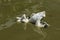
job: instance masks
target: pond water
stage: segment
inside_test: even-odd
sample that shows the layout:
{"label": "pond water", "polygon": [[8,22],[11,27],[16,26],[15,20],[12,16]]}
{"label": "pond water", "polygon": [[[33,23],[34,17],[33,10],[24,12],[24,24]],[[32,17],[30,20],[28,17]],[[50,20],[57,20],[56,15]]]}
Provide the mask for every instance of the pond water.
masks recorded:
{"label": "pond water", "polygon": [[[60,0],[0,0],[0,40],[60,40]],[[32,13],[36,12],[40,12],[41,11],[46,11],[46,15],[47,15],[45,19],[51,26],[45,29],[43,29],[43,33],[46,33],[43,35],[46,35],[45,39],[42,35],[43,34],[38,34],[37,32],[33,31],[33,29],[34,25],[30,24],[27,24],[26,27],[27,25],[27,30],[26,31],[23,29],[25,25],[23,24],[24,23],[20,24],[22,23],[16,23],[16,21],[15,17],[18,16],[22,15],[24,13],[28,15],[28,16]]]}

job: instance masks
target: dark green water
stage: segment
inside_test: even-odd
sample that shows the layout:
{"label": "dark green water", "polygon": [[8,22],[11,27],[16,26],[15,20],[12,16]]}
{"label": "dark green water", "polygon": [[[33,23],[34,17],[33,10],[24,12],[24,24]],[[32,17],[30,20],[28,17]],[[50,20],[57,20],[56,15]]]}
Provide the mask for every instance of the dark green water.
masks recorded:
{"label": "dark green water", "polygon": [[[0,40],[43,40],[40,38],[43,38],[45,40],[60,40],[60,0],[0,0]],[[34,25],[28,24],[27,27],[28,27],[26,31],[23,29],[24,25],[19,23],[15,23],[15,17],[18,15],[22,15],[20,14],[27,13],[25,14],[29,15],[34,12],[37,12],[42,11],[45,10],[46,12],[46,14],[47,16],[45,20],[51,25],[50,27],[43,30],[45,32],[46,32],[47,35],[45,39],[41,36],[43,35],[39,35],[36,31],[35,33],[33,30]]]}

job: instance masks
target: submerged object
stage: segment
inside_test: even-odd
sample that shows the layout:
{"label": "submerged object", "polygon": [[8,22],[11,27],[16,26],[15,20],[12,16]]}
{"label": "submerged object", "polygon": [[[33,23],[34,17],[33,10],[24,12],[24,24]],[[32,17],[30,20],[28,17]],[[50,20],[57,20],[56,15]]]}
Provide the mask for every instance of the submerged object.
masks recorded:
{"label": "submerged object", "polygon": [[20,17],[16,17],[18,23],[19,22],[28,23],[29,21],[27,16],[26,18],[26,14],[24,14]]}
{"label": "submerged object", "polygon": [[16,17],[17,21],[17,22],[21,22],[22,17],[21,19],[21,17]]}
{"label": "submerged object", "polygon": [[[45,11],[41,11],[43,12],[33,13],[32,14],[29,19],[27,16],[26,18],[26,14],[24,14],[20,17],[15,17],[18,19],[17,22],[29,23],[29,22],[36,25],[38,27],[45,27],[50,26],[45,22],[40,21],[45,17],[46,17],[46,15]],[[44,23],[44,24],[43,25],[43,23]]]}
{"label": "submerged object", "polygon": [[37,26],[39,28],[46,28],[50,25],[46,22],[41,22],[40,19],[38,19],[35,24],[35,26]]}
{"label": "submerged object", "polygon": [[46,17],[45,13],[46,15],[45,11],[41,11],[43,12],[39,12],[35,14],[36,13],[33,14],[29,20],[30,20],[30,22],[34,23],[35,22],[39,19],[40,20],[44,17]]}

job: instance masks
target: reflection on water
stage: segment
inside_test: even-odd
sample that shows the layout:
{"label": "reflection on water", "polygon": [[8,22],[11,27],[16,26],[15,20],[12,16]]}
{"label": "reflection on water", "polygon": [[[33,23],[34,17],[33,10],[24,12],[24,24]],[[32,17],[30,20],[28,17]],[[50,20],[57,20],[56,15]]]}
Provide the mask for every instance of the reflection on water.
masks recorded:
{"label": "reflection on water", "polygon": [[12,25],[16,23],[15,21],[14,23],[14,19],[11,19],[6,22],[0,25],[0,30],[4,30],[3,29],[11,27]]}

